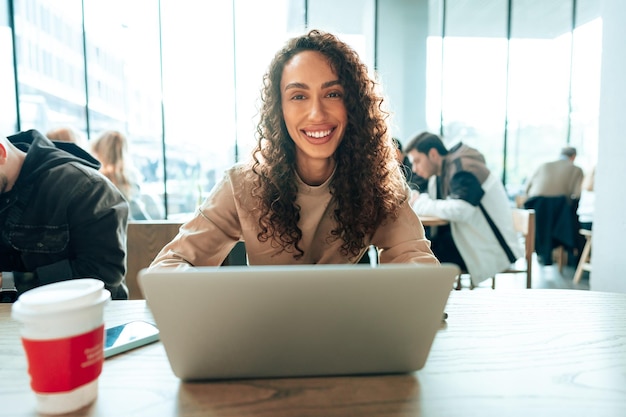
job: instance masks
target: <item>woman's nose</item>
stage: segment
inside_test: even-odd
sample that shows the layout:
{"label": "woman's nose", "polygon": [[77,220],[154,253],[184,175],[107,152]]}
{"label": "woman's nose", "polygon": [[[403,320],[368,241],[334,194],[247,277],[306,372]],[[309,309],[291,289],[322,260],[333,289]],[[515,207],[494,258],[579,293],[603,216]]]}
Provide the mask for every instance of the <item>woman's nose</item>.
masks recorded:
{"label": "woman's nose", "polygon": [[324,119],[326,115],[326,110],[323,102],[321,98],[314,98],[309,102],[311,103],[309,111],[309,118],[312,120],[317,120]]}

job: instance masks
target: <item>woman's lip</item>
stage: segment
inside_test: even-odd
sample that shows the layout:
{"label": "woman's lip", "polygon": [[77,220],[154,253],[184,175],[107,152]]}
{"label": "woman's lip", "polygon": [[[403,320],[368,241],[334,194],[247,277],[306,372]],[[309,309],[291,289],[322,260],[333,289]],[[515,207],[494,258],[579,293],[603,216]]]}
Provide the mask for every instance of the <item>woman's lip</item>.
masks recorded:
{"label": "woman's lip", "polygon": [[311,132],[317,132],[330,131],[328,135],[320,137],[315,137],[307,135],[306,130],[302,130],[302,133],[306,140],[314,144],[322,144],[326,143],[331,140],[334,135],[336,131],[336,127],[331,127],[333,128],[325,129],[318,129],[314,131],[310,130],[308,131]]}
{"label": "woman's lip", "polygon": [[331,132],[336,129],[336,126],[332,125],[320,125],[322,126],[318,126],[300,129],[306,135],[310,137],[314,137],[309,135],[310,134],[317,134],[329,132],[327,133],[329,134],[333,133]]}

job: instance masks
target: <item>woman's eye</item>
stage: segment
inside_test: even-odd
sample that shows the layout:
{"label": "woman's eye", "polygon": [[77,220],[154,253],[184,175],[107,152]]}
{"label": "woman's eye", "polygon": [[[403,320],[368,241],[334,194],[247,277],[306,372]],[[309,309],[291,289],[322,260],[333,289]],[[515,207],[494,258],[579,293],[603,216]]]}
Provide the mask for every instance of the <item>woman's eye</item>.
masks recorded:
{"label": "woman's eye", "polygon": [[306,97],[304,95],[300,94],[295,94],[297,95],[293,95],[291,99],[294,100],[302,100]]}
{"label": "woman's eye", "polygon": [[333,98],[340,98],[342,97],[342,93],[337,91],[333,91],[335,92],[330,92],[328,95],[328,97]]}

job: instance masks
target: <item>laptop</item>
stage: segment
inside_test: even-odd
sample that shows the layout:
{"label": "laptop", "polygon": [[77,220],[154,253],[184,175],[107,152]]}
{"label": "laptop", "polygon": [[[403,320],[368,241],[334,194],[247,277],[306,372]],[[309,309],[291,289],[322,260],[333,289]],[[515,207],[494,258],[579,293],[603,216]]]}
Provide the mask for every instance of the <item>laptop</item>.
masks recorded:
{"label": "laptop", "polygon": [[138,279],[157,326],[173,373],[184,381],[200,380],[403,373],[419,370],[424,366],[437,331],[441,327],[446,303],[460,269],[455,265],[384,264],[374,267],[364,264],[351,265],[251,266],[205,267],[186,269],[171,269],[141,270]]}

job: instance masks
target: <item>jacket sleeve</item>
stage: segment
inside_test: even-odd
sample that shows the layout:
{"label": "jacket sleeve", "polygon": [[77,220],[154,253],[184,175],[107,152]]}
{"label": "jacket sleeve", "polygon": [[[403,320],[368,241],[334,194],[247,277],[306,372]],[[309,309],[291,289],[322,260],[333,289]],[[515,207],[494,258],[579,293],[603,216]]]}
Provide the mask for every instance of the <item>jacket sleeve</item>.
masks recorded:
{"label": "jacket sleeve", "polygon": [[584,173],[582,169],[578,167],[574,171],[574,175],[572,175],[572,182],[570,188],[570,194],[568,197],[572,199],[579,199],[581,195],[582,190],[582,186],[584,178]]}
{"label": "jacket sleeve", "polygon": [[427,194],[421,193],[412,206],[414,211],[419,215],[427,215],[439,217],[454,222],[466,222],[470,220],[478,208],[477,206],[484,195],[484,191],[475,176],[468,172],[462,171],[454,175],[450,183],[450,195],[445,199],[433,199]]}
{"label": "jacket sleeve", "polygon": [[398,218],[394,220],[389,220],[381,225],[373,235],[371,243],[379,249],[381,263],[415,263],[438,264],[439,262],[433,253],[430,247],[430,242],[425,236],[424,229],[418,217],[411,209],[407,200],[400,208]]}
{"label": "jacket sleeve", "polygon": [[159,252],[149,268],[168,267],[187,268],[191,266],[220,266],[241,236],[241,228],[238,211],[235,201],[233,185],[230,177],[226,173],[197,211],[192,219],[181,226],[179,234]]}
{"label": "jacket sleeve", "polygon": [[67,208],[67,215],[70,236],[69,241],[72,258],[41,267],[36,270],[40,284],[59,281],[60,277],[71,278],[91,277],[102,280],[114,299],[128,297],[124,282],[126,266],[126,238],[128,215],[128,203],[114,186],[95,171],[95,175],[85,174],[82,180],[75,184]]}

